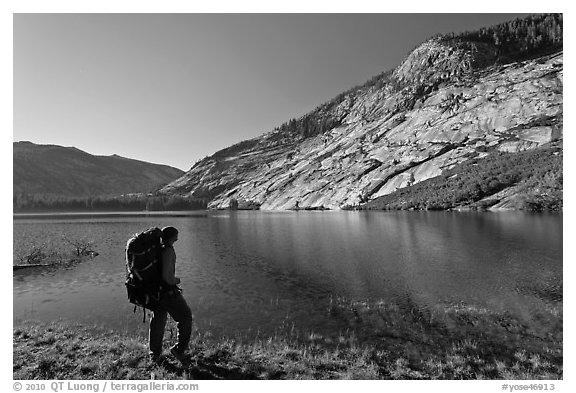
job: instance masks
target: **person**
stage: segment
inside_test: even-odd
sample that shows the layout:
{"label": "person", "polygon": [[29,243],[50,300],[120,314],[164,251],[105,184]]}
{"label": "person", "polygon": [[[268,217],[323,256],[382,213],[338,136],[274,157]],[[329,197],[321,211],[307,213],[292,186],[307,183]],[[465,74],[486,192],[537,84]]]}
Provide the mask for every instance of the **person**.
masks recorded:
{"label": "person", "polygon": [[151,360],[155,362],[159,362],[162,351],[162,344],[167,317],[168,313],[177,323],[177,343],[170,350],[173,356],[181,362],[187,361],[186,351],[190,340],[192,328],[192,313],[178,286],[180,279],[175,274],[176,255],[174,250],[173,245],[178,239],[178,230],[170,226],[162,229],[161,273],[162,283],[162,288],[160,300],[158,307],[153,311],[153,315],[150,321],[149,334],[149,347]]}

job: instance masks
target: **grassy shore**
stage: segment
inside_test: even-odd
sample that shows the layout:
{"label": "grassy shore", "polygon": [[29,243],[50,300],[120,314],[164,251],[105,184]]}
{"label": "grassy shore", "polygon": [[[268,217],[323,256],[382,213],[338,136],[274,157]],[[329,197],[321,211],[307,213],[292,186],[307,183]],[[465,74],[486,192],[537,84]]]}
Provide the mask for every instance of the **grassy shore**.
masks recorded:
{"label": "grassy shore", "polygon": [[[71,324],[27,322],[13,328],[14,353],[13,372],[14,379],[290,379],[562,379],[563,368],[562,339],[562,309],[551,309],[534,316],[533,327],[541,324],[537,332],[512,316],[464,305],[439,306],[433,310],[421,310],[410,305],[398,306],[383,303],[363,302],[335,299],[327,308],[328,314],[350,325],[347,333],[336,337],[326,337],[315,334],[297,338],[289,333],[265,339],[242,340],[212,337],[209,333],[194,333],[191,344],[192,362],[184,367],[168,355],[160,365],[148,360],[146,340],[136,336],[130,337],[113,332]],[[167,336],[165,354],[170,341]]]}

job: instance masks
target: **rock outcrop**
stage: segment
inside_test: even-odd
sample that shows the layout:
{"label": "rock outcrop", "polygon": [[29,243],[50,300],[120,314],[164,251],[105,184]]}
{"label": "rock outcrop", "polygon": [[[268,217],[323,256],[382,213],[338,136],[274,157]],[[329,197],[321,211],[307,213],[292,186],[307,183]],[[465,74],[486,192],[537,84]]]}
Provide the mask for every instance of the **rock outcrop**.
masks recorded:
{"label": "rock outcrop", "polygon": [[426,42],[412,52],[384,84],[370,86],[353,91],[327,110],[325,115],[338,120],[338,125],[321,134],[309,137],[288,136],[277,130],[217,153],[199,162],[188,173],[161,189],[161,193],[184,194],[211,198],[210,208],[258,206],[262,209],[338,209],[354,206],[439,175],[445,170],[472,158],[485,157],[493,150],[515,152],[534,148],[562,138],[563,116],[563,52],[525,61],[492,66],[497,55],[495,48],[483,43],[458,45],[453,42],[436,38]]}

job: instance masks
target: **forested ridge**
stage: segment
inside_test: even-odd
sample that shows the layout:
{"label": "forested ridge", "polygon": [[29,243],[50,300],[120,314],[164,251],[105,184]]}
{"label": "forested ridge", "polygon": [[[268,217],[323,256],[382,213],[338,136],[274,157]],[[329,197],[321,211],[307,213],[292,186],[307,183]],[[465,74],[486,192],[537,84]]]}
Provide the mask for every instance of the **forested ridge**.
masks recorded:
{"label": "forested ridge", "polygon": [[[109,193],[83,191],[77,195],[62,196],[39,190],[14,189],[14,211],[71,209],[76,210],[174,210],[202,208],[227,208],[235,204],[271,209],[315,208],[328,209],[352,208],[447,209],[463,207],[482,208],[496,203],[498,194],[508,201],[513,194],[503,194],[507,189],[521,191],[528,196],[517,205],[530,210],[560,210],[562,206],[562,156],[563,14],[537,14],[474,31],[432,37],[413,50],[397,68],[380,73],[361,85],[352,87],[300,117],[292,118],[260,137],[239,142],[199,161],[187,172],[163,186]],[[83,185],[63,176],[62,184],[80,190]],[[450,154],[436,147],[443,145],[460,147]],[[535,124],[534,119],[554,119],[544,124]],[[487,155],[480,145],[491,146]],[[550,156],[542,152],[547,149],[555,149]],[[415,172],[407,184],[403,179]],[[112,174],[107,171],[93,179]],[[367,204],[363,202],[381,196]]]}
{"label": "forested ridge", "polygon": [[20,193],[13,196],[13,213],[32,212],[79,211],[92,211],[96,212],[103,211],[171,211],[205,209],[209,200],[198,198],[179,196],[133,195],[109,196],[97,196],[75,197],[44,194],[34,194]]}
{"label": "forested ridge", "polygon": [[[482,28],[476,31],[466,32],[459,34],[448,34],[439,36],[440,40],[447,42],[453,45],[464,46],[479,42],[492,45],[496,48],[497,56],[494,60],[493,64],[524,60],[528,58],[554,53],[562,49],[563,43],[563,14],[536,14],[525,18],[520,18],[490,27]],[[274,129],[281,135],[291,135],[306,138],[323,133],[341,124],[341,119],[333,116],[329,112],[355,92],[373,87],[380,88],[386,85],[392,93],[406,87],[406,83],[402,83],[393,77],[391,69],[372,78],[364,84],[354,87],[342,93],[299,118],[293,118]]]}
{"label": "forested ridge", "polygon": [[489,208],[499,200],[490,200],[491,196],[507,188],[515,186],[524,196],[517,203],[521,209],[535,211],[554,211],[561,210],[563,205],[563,173],[562,168],[563,150],[561,144],[552,144],[531,150],[517,153],[495,152],[482,159],[473,159],[460,164],[438,176],[421,182],[409,187],[403,188],[362,205],[359,209],[366,210],[396,209],[407,210],[442,210],[466,207],[473,208]]}

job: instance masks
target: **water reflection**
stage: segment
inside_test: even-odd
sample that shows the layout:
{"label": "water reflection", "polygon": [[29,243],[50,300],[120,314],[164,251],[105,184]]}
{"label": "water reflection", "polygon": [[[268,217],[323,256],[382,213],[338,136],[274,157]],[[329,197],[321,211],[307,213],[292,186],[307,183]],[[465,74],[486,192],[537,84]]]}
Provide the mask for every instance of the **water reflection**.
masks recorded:
{"label": "water reflection", "polygon": [[178,257],[177,273],[182,279],[184,294],[193,308],[197,326],[234,334],[248,331],[273,332],[280,326],[293,324],[298,329],[325,332],[337,331],[343,328],[327,314],[327,308],[331,298],[341,296],[354,299],[382,299],[393,304],[429,308],[441,303],[450,304],[464,302],[497,310],[504,310],[528,317],[533,310],[562,302],[562,215],[516,213],[380,212],[212,212],[190,217],[118,217],[14,220],[14,254],[20,253],[32,241],[58,244],[58,239],[75,234],[93,238],[100,256],[90,262],[64,269],[42,269],[32,273],[14,273],[14,318],[31,317],[48,320],[62,318],[87,320],[122,330],[138,324],[141,320],[133,315],[124,291],[124,244],[130,235],[147,227],[173,225],[180,229],[180,241],[175,245]]}

